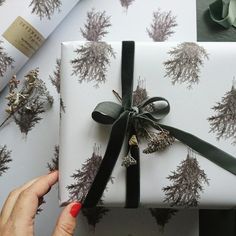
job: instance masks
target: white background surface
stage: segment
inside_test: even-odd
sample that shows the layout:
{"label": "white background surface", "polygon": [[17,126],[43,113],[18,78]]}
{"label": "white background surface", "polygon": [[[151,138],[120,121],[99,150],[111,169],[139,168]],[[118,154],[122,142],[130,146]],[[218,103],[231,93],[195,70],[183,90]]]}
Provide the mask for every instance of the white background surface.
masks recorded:
{"label": "white background surface", "polygon": [[[43,116],[44,119],[28,134],[27,138],[23,137],[14,123],[10,124],[0,131],[0,145],[7,144],[8,148],[12,150],[12,155],[13,161],[10,165],[9,171],[0,178],[0,184],[1,188],[0,197],[0,205],[2,205],[9,192],[14,188],[36,176],[47,173],[46,163],[53,157],[54,149],[54,145],[59,144],[58,132],[59,110],[58,96],[56,90],[51,84],[48,77],[53,71],[55,66],[56,58],[60,57],[60,43],[63,41],[78,40],[82,39],[80,29],[85,22],[86,12],[93,7],[97,10],[107,10],[107,15],[111,15],[112,26],[104,40],[118,40],[131,39],[141,41],[152,41],[146,33],[146,29],[152,21],[152,12],[160,7],[167,10],[174,8],[177,16],[177,21],[180,25],[176,29],[177,33],[170,38],[170,41],[191,41],[196,39],[196,31],[194,22],[195,16],[195,1],[191,0],[182,0],[175,4],[171,1],[161,0],[162,1],[150,0],[149,2],[142,0],[136,0],[129,8],[127,13],[121,6],[119,0],[108,1],[102,0],[82,0],[73,10],[60,26],[48,39],[41,49],[25,66],[18,74],[18,79],[22,78],[30,70],[36,67],[40,66],[40,76],[46,83],[55,100],[54,107]],[[106,235],[129,236],[159,235],[158,228],[154,219],[146,209],[131,210],[119,209],[115,209],[110,212],[97,227],[95,235],[104,236]],[[166,228],[163,235],[168,236],[198,236],[198,211],[194,210],[179,212]],[[44,211],[37,217],[36,224],[36,235],[47,236],[51,233],[60,210],[58,206],[57,192],[57,188],[53,189],[46,198],[47,203],[44,206]],[[94,235],[89,229],[85,220],[80,215],[79,220],[78,235]],[[4,97],[8,91],[6,91],[0,95],[0,119],[3,119],[3,112],[5,105]]]}

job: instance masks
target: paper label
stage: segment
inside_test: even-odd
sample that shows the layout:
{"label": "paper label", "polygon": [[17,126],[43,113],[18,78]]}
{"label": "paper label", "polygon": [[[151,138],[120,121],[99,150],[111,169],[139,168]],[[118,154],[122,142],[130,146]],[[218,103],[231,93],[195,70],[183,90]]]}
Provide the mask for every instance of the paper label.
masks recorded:
{"label": "paper label", "polygon": [[31,57],[38,49],[43,43],[45,39],[31,24],[22,18],[22,17],[18,16],[16,19],[4,33],[2,36],[10,43],[27,57]]}

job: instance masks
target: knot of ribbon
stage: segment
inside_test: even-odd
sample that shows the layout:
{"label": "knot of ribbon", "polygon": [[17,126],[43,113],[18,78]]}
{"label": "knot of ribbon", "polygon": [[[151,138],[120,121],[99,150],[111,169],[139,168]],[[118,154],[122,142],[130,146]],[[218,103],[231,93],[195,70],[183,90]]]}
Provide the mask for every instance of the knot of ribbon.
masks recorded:
{"label": "knot of ribbon", "polygon": [[236,0],[216,0],[216,1],[209,5],[209,8],[210,16],[213,21],[227,29],[231,27],[232,26],[236,27]]}
{"label": "knot of ribbon", "polygon": [[[126,137],[129,139],[135,134],[135,122],[138,120],[142,120],[146,122],[153,128],[158,130],[163,129],[167,130],[169,134],[212,162],[235,175],[236,175],[236,159],[231,155],[195,136],[182,130],[166,125],[158,123],[170,112],[170,105],[167,99],[160,97],[153,97],[146,100],[136,107],[132,107],[133,89],[133,77],[134,65],[135,43],[132,41],[123,41],[122,44],[121,74],[122,92],[121,105],[110,101],[102,102],[97,105],[92,113],[92,118],[96,121],[102,124],[111,124],[112,127],[107,147],[102,161],[98,171],[89,191],[84,201],[84,207],[95,207],[101,198],[111,175],[120,153],[123,144]],[[126,146],[130,148],[127,150],[135,161],[135,165],[131,165],[126,168],[126,208],[135,208],[139,206],[140,198],[140,160],[139,149],[137,145]],[[154,107],[149,112],[147,108],[151,103]]]}

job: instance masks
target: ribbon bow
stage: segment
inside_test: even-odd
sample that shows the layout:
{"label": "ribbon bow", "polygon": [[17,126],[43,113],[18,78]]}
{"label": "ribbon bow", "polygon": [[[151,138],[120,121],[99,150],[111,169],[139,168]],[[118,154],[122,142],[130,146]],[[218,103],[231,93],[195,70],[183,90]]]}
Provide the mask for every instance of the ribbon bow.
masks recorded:
{"label": "ribbon bow", "polygon": [[[133,81],[134,59],[135,43],[132,41],[124,41],[122,44],[122,69],[121,73],[122,91],[122,105],[111,102],[102,102],[97,105],[92,114],[92,118],[96,121],[102,124],[112,124],[112,127],[110,137],[105,154],[100,167],[88,193],[84,202],[84,207],[93,207],[97,205],[105,189],[117,160],[122,146],[127,134],[129,140],[135,133],[135,122],[138,120],[142,120],[146,122],[154,128],[158,130],[161,128],[167,130],[171,135],[197,152],[204,157],[228,171],[236,175],[236,159],[229,154],[206,142],[191,134],[173,127],[161,124],[158,122],[162,119],[169,113],[170,109],[169,103],[165,98],[159,97],[153,97],[143,102],[137,107],[132,107]],[[135,160],[136,165],[127,166],[126,185],[126,207],[131,208],[135,208],[139,206],[140,192],[140,176],[139,153],[138,145],[129,146],[129,151]],[[150,112],[145,109],[150,104],[154,104],[154,109]]]}
{"label": "ribbon bow", "polygon": [[229,28],[233,25],[235,28],[236,26],[236,0],[216,0],[216,1],[209,5],[210,16],[213,21],[219,24],[225,28]]}

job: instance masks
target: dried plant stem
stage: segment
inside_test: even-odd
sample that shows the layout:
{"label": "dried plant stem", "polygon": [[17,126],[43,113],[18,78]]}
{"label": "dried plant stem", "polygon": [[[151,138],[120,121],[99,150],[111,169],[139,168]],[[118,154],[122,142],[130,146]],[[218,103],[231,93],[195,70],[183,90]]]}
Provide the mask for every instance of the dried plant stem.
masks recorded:
{"label": "dried plant stem", "polygon": [[21,89],[22,90],[18,90],[18,81],[15,76],[10,80],[9,85],[9,94],[5,97],[8,101],[6,112],[8,115],[4,121],[0,125],[2,128],[10,118],[13,117],[15,122],[19,127],[22,133],[27,134],[34,126],[37,122],[38,123],[42,118],[38,115],[45,112],[46,106],[51,106],[53,102],[53,98],[49,94],[46,87],[44,82],[38,78],[39,74],[38,68],[29,72],[25,77],[24,83]]}
{"label": "dried plant stem", "polygon": [[122,103],[122,99],[118,92],[117,92],[114,90],[112,90],[113,93],[116,97],[120,103]]}

